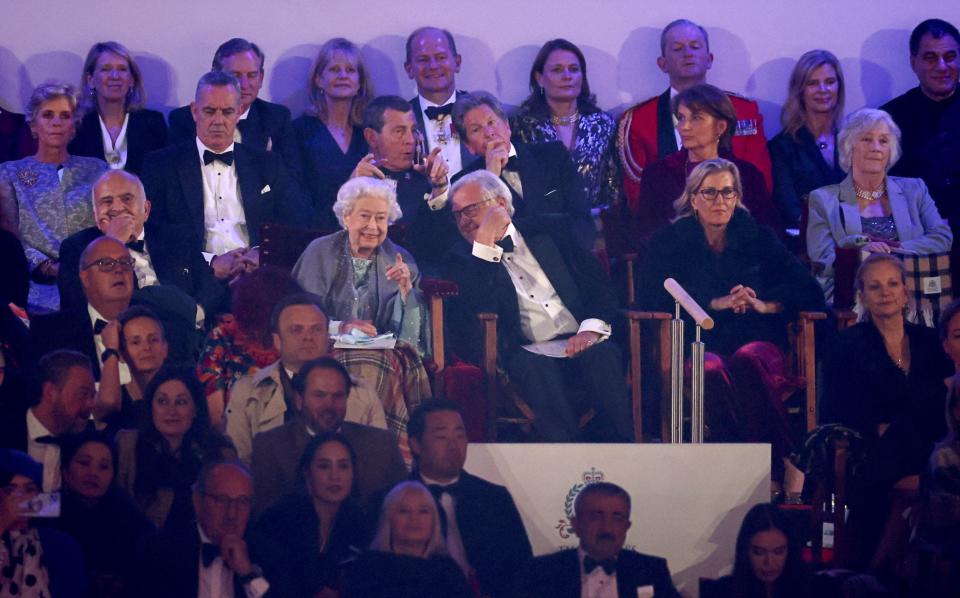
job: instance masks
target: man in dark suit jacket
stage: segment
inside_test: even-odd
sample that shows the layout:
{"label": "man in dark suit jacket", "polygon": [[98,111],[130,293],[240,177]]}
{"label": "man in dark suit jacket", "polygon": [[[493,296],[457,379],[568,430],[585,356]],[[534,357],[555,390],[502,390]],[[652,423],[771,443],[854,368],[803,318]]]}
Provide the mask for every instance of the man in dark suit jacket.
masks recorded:
{"label": "man in dark suit jacket", "polygon": [[364,137],[372,152],[360,161],[350,177],[367,176],[390,180],[396,183],[397,201],[403,214],[391,231],[391,239],[411,252],[421,270],[431,275],[439,275],[442,269],[442,259],[459,237],[448,210],[443,210],[447,203],[449,183],[447,165],[440,153],[440,148],[434,148],[420,163],[416,163],[415,143],[416,123],[409,103],[398,96],[380,96],[369,103],[364,111],[363,125]]}
{"label": "man in dark suit jacket", "polygon": [[414,454],[416,466],[411,478],[428,486],[435,498],[440,511],[444,537],[450,555],[462,565],[466,564],[475,574],[482,595],[497,598],[511,595],[512,585],[517,568],[532,558],[532,550],[520,515],[508,490],[464,471],[468,442],[459,405],[451,401],[436,399],[424,403],[412,414],[408,426],[411,450]]}
{"label": "man in dark suit jacket", "polygon": [[[30,333],[34,356],[39,357],[54,349],[72,349],[90,357],[97,381],[101,375],[101,365],[108,359],[119,360],[118,347],[106,347],[102,334],[107,324],[116,320],[120,313],[133,303],[134,294],[132,270],[134,261],[126,247],[119,241],[111,237],[103,236],[95,239],[86,247],[78,260],[84,300],[79,304],[54,313],[35,317],[31,322]],[[193,306],[192,311],[177,304],[184,296],[179,290],[156,286],[138,291],[136,303],[151,306],[163,322],[169,349],[169,361],[176,363],[188,363],[196,360],[195,303],[185,298]]]}
{"label": "man in dark suit jacket", "polygon": [[423,136],[427,153],[439,147],[441,154],[447,163],[451,176],[457,173],[474,158],[452,124],[452,105],[466,92],[456,91],[455,75],[460,71],[462,59],[457,52],[454,38],[448,30],[427,26],[416,29],[406,40],[406,55],[404,67],[410,79],[416,81],[418,95],[410,100],[419,131]]}
{"label": "man in dark suit jacket", "polygon": [[204,75],[198,83],[195,103],[190,104],[197,127],[195,139],[151,153],[145,161],[143,179],[146,194],[152,203],[152,217],[146,225],[148,232],[179,235],[189,240],[189,251],[204,251],[210,256],[215,275],[222,279],[230,278],[243,271],[255,268],[259,262],[258,242],[261,224],[268,221],[296,225],[305,220],[307,208],[299,191],[276,154],[255,149],[244,143],[235,143],[233,134],[240,111],[240,87],[235,78],[227,73],[214,71]]}
{"label": "man in dark suit jacket", "polygon": [[[286,159],[293,155],[294,143],[290,127],[291,112],[284,106],[259,99],[258,95],[264,81],[264,54],[258,45],[242,38],[232,38],[218,47],[213,58],[211,70],[229,73],[236,77],[240,85],[241,105],[235,141],[267,151],[277,151]],[[189,105],[172,110],[169,115],[170,130],[169,143],[176,144],[192,141],[196,135],[196,127]]]}
{"label": "man in dark suit jacket", "polygon": [[387,431],[344,421],[347,399],[351,383],[349,373],[335,358],[321,357],[304,363],[293,380],[295,406],[302,416],[281,426],[256,435],[253,440],[252,466],[256,489],[256,511],[261,512],[286,495],[304,488],[304,480],[297,475],[299,461],[311,437],[327,431],[339,431],[350,443],[356,453],[357,491],[361,502],[367,503],[372,495],[392,486],[406,477],[407,472],[394,435]]}
{"label": "man in dark suit jacket", "polygon": [[[480,329],[476,317],[481,312],[497,313],[498,357],[536,414],[536,427],[543,440],[555,442],[572,441],[579,433],[568,387],[578,381],[600,412],[597,430],[607,440],[630,441],[632,434],[630,410],[625,391],[620,350],[614,342],[604,342],[611,336],[611,323],[617,315],[618,303],[612,285],[595,258],[571,240],[565,217],[541,217],[537,223],[513,222],[509,188],[501,179],[485,169],[466,175],[453,185],[451,202],[455,220],[464,239],[449,256],[448,277],[459,284],[460,294],[451,301],[450,329],[458,331],[450,340],[453,350],[463,358],[478,364],[481,345]],[[550,346],[562,355],[553,357],[524,350],[524,346],[554,340]]]}
{"label": "man in dark suit jacket", "polygon": [[79,276],[79,256],[91,241],[105,235],[115,238],[126,244],[136,262],[134,266],[135,280],[138,288],[156,284],[173,285],[192,297],[212,316],[225,301],[227,292],[226,286],[214,278],[213,273],[200,252],[188,248],[187,239],[170,234],[160,235],[166,231],[154,229],[148,238],[143,228],[150,215],[151,202],[146,198],[143,185],[136,175],[122,171],[110,170],[103,174],[93,186],[94,215],[97,225],[80,231],[63,240],[60,250],[61,265],[57,280],[61,299],[61,309],[69,309],[83,306],[86,302]]}
{"label": "man in dark suit jacket", "polygon": [[586,486],[577,496],[574,507],[575,515],[571,520],[572,526],[580,541],[579,549],[568,549],[533,559],[524,569],[520,576],[516,596],[527,598],[578,598],[585,596],[609,598],[664,597],[680,597],[675,588],[665,559],[623,549],[627,531],[631,525],[630,517],[631,503],[629,495],[623,488],[609,482],[596,482]]}
{"label": "man in dark suit jacket", "polygon": [[583,248],[592,251],[596,230],[591,214],[589,202],[580,183],[568,152],[561,142],[538,144],[511,143],[510,125],[502,106],[496,98],[485,92],[475,92],[459,97],[453,111],[453,121],[471,152],[478,157],[453,178],[454,182],[467,173],[485,169],[503,179],[510,189],[517,216],[523,218],[551,214],[564,214],[570,217],[574,235]]}
{"label": "man in dark suit jacket", "polygon": [[[233,595],[239,598],[259,598],[268,594],[270,585],[261,568],[253,562],[244,537],[253,502],[253,483],[249,470],[238,461],[208,463],[201,471],[193,495],[193,503],[198,525],[175,529],[166,529],[144,542],[138,555],[138,596],[162,598],[176,597]],[[232,583],[232,591],[221,586]]]}

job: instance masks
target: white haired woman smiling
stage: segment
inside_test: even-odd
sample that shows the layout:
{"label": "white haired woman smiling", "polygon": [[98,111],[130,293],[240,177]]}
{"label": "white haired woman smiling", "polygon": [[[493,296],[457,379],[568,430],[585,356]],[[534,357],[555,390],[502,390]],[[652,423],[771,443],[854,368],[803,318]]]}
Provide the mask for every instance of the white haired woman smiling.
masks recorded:
{"label": "white haired woman smiling", "polygon": [[900,130],[885,111],[864,108],[850,115],[838,136],[840,166],[849,174],[841,183],[826,186],[811,192],[809,200],[809,219],[806,232],[808,253],[829,301],[833,295],[833,268],[837,247],[864,244],[862,248],[871,253],[933,254],[950,251],[953,233],[940,215],[935,204],[922,180],[888,176],[887,172],[900,158]]}

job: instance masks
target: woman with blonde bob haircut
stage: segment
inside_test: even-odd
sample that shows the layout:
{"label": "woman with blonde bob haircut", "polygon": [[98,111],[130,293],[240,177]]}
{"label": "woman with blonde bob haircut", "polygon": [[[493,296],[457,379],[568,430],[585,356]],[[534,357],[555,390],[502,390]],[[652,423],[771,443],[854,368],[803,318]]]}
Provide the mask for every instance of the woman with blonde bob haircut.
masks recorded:
{"label": "woman with blonde bob haircut", "polygon": [[362,129],[363,112],[367,104],[374,96],[372,85],[359,48],[345,38],[333,38],[321,46],[313,66],[308,83],[311,106],[305,114],[293,121],[292,128],[297,149],[291,161],[291,169],[310,193],[316,226],[333,230],[336,226],[331,217],[330,208],[339,188],[349,177],[354,167],[369,151]]}
{"label": "woman with blonde bob haircut", "polygon": [[132,54],[125,46],[113,40],[94,44],[87,54],[81,77],[81,107],[84,114],[76,135],[70,146],[71,153],[103,159],[114,169],[124,169],[139,175],[145,154],[166,146],[167,128],[163,115],[157,111],[145,109],[146,94],[141,71]]}
{"label": "woman with blonde bob haircut", "polygon": [[406,481],[398,484],[386,495],[381,510],[378,526],[369,550],[358,558],[346,572],[346,595],[364,598],[396,597],[401,598],[467,598],[475,595],[464,575],[462,567],[449,556],[443,537],[440,515],[434,497],[424,485],[416,481]]}
{"label": "woman with blonde bob haircut", "polygon": [[672,312],[675,302],[662,286],[665,279],[673,278],[716,320],[716,327],[701,334],[707,348],[707,397],[706,413],[711,441],[770,442],[774,475],[788,493],[800,492],[803,476],[787,459],[794,445],[782,401],[797,387],[784,369],[783,349],[788,346],[787,325],[801,311],[823,310],[823,298],[818,286],[803,264],[782,244],[772,229],[757,222],[741,202],[742,188],[737,164],[721,158],[702,162],[687,177],[683,192],[674,203],[676,219],[652,237],[636,289],[640,309]]}
{"label": "woman with blonde bob haircut", "polygon": [[819,49],[809,51],[801,56],[794,68],[789,81],[787,98],[781,113],[782,131],[768,143],[773,169],[773,196],[788,227],[798,227],[804,198],[814,189],[843,181],[844,172],[839,165],[837,137],[838,124],[843,114],[845,98],[845,87],[843,73],[838,59],[830,51]]}
{"label": "woman with blonde bob haircut", "polygon": [[887,172],[900,158],[900,130],[885,111],[864,108],[850,115],[838,136],[840,166],[849,174],[842,182],[817,189],[809,195],[809,218],[806,231],[807,251],[829,302],[833,300],[834,268],[837,247],[861,246],[862,250],[871,253],[936,254],[950,251],[953,237],[950,229],[940,214],[922,179],[887,176]]}

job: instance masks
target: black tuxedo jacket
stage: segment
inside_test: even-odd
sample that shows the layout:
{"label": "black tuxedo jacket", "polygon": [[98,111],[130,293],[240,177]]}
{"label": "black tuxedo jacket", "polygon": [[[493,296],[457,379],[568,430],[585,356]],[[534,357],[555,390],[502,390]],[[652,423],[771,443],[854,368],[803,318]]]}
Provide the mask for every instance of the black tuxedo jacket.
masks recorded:
{"label": "black tuxedo jacket", "polygon": [[16,404],[0,405],[0,448],[11,449],[27,452],[28,446],[28,435],[25,417],[30,397],[23,397]]}
{"label": "black tuxedo jacket", "polygon": [[[537,144],[529,144],[513,141],[517,153],[518,167],[523,194],[522,198],[511,188],[516,218],[532,218],[543,215],[567,214],[570,218],[573,232],[581,246],[591,251],[597,231],[591,215],[591,206],[585,194],[568,151],[560,141]],[[481,157],[464,164],[463,170],[452,178],[454,182],[467,173],[485,168],[485,158]]]}
{"label": "black tuxedo jacket", "polygon": [[[35,361],[50,351],[60,349],[69,349],[85,354],[90,358],[96,380],[100,379],[100,367],[94,339],[93,328],[85,300],[82,305],[51,314],[32,317],[30,329],[32,351]],[[198,339],[193,320],[165,305],[167,296],[163,294],[139,294],[135,292],[131,304],[141,304],[151,308],[157,315],[163,325],[169,349],[168,363],[181,364],[196,364]]]}
{"label": "black tuxedo jacket", "polygon": [[[255,147],[259,149],[277,151],[286,159],[294,155],[293,135],[290,128],[291,118],[290,110],[284,106],[258,98],[251,104],[247,118],[239,121],[237,125],[240,131],[243,143],[248,147]],[[170,133],[169,144],[174,145],[194,140],[196,133],[195,124],[189,105],[172,110],[169,114]]]}
{"label": "black tuxedo jacket", "polygon": [[[129,113],[127,129],[127,159],[124,170],[140,175],[145,156],[152,151],[162,148],[167,144],[167,126],[161,113],[153,110],[143,109]],[[85,114],[74,138],[70,143],[68,149],[70,154],[104,159],[105,150],[97,110],[92,110]]]}
{"label": "black tuxedo jacket", "polygon": [[[145,233],[145,239],[152,264],[160,284],[174,286],[196,300],[210,316],[218,312],[225,304],[228,295],[226,286],[217,280],[199,251],[190,250],[188,239],[174,235],[161,235],[165,231],[153,230]],[[60,252],[60,269],[57,282],[61,300],[61,309],[82,308],[87,304],[79,277],[79,265],[80,255],[89,243],[104,235],[97,227],[90,227],[73,234],[62,242]]]}
{"label": "black tuxedo jacket", "polygon": [[[423,113],[423,109],[419,100],[419,94],[410,100],[418,128],[421,134],[426,140],[426,132]],[[475,157],[467,148],[465,143],[461,140],[460,146],[461,166],[465,168]],[[464,91],[458,90],[455,95],[457,100],[462,96],[468,93]],[[446,121],[452,124],[452,117]],[[424,148],[426,150],[428,146]]]}
{"label": "black tuxedo jacket", "polygon": [[0,109],[0,163],[11,160],[17,160],[36,153],[36,141],[32,137],[24,115]]}
{"label": "black tuxedo jacket", "polygon": [[446,206],[440,210],[432,210],[424,197],[432,194],[432,188],[427,177],[411,168],[401,173],[386,172],[387,176],[397,181],[397,199],[403,213],[402,217],[391,230],[391,239],[413,255],[421,271],[429,276],[440,276],[444,268],[443,258],[456,244],[461,238],[454,221],[450,209]]}
{"label": "black tuxedo jacket", "polygon": [[[461,241],[448,256],[448,269],[446,277],[458,283],[461,292],[450,300],[449,329],[458,331],[448,341],[453,349],[462,359],[479,364],[481,348],[481,329],[476,317],[479,312],[497,313],[498,349],[500,356],[509,355],[521,345],[532,342],[521,333],[518,297],[509,274],[501,262],[488,262],[472,255],[472,245]],[[618,308],[618,300],[609,278],[593,255],[582,248],[568,235],[568,220],[563,217],[544,217],[528,223],[518,221],[514,223],[566,307],[579,323],[588,318],[599,318],[609,323],[614,321]]]}
{"label": "black tuxedo jacket", "polygon": [[[532,558],[532,550],[521,517],[509,492],[505,487],[494,484],[462,470],[459,481],[451,493],[455,498],[457,524],[468,560],[475,570],[482,595],[497,598],[510,596],[517,570]],[[424,482],[415,471],[411,479]]]}
{"label": "black tuxedo jacket", "polygon": [[[522,571],[517,584],[517,598],[580,598],[581,594],[580,564],[577,549],[567,549],[555,553],[534,558]],[[653,586],[655,597],[681,598],[673,585],[666,560],[662,558],[643,554],[630,550],[621,550],[618,557],[617,572],[617,588],[619,598],[637,598],[637,588],[645,586]]]}
{"label": "black tuxedo jacket", "polygon": [[[194,253],[204,250],[204,218],[202,164],[194,140],[186,142],[148,154],[144,164],[143,181],[148,199],[152,202],[151,215],[145,226],[148,235],[152,234],[181,236],[189,241],[185,247]],[[260,227],[265,222],[274,222],[294,226],[304,222],[308,209],[298,188],[291,178],[277,155],[237,143],[234,147],[234,158],[251,246],[259,244]]]}
{"label": "black tuxedo jacket", "polygon": [[[136,595],[146,598],[194,597],[198,596],[201,542],[198,530],[195,525],[184,528],[163,530],[144,541],[138,552],[138,574],[135,578],[139,584]],[[240,581],[234,575],[234,595],[238,598],[246,598],[246,594]],[[251,560],[256,561],[256,555],[251,554]],[[269,590],[265,596],[272,596]]]}

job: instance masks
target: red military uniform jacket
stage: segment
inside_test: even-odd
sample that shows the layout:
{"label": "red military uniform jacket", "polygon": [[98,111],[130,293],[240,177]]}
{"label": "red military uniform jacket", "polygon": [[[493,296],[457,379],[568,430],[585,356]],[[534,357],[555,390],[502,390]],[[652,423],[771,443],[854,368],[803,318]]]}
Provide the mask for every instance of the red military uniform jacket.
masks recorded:
{"label": "red military uniform jacket", "polygon": [[[645,167],[678,150],[670,106],[670,88],[662,94],[649,99],[626,111],[619,120],[618,146],[623,169],[623,189],[630,211],[635,214],[639,205],[640,180]],[[756,102],[727,91],[736,112],[738,122],[733,141],[733,152],[735,156],[756,166],[764,176],[768,191],[772,188],[772,169],[763,127],[763,119]]]}

